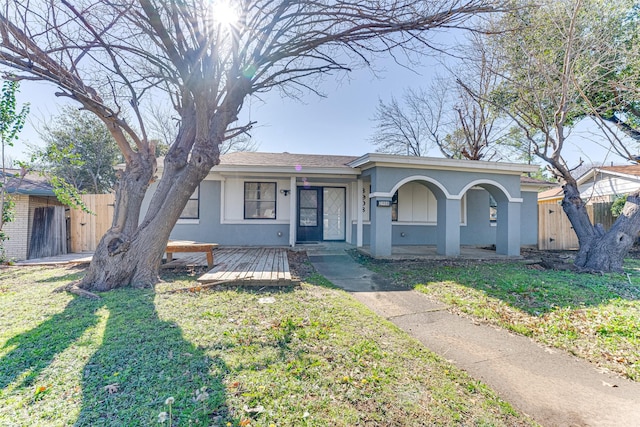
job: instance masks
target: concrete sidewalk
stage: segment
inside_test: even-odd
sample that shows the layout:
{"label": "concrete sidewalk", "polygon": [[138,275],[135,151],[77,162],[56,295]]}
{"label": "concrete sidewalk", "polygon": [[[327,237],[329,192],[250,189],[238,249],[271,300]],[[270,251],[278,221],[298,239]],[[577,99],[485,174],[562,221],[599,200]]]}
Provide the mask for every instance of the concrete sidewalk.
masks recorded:
{"label": "concrete sidewalk", "polygon": [[444,306],[415,291],[395,288],[353,260],[339,244],[305,248],[316,270],[336,285],[352,293],[355,298],[420,341],[428,348],[488,385],[497,392],[500,397],[544,426],[604,426],[627,427],[640,426],[640,384],[609,374],[600,373],[594,365],[556,349],[546,348],[525,337],[514,335],[504,330],[485,325],[477,325],[469,319],[448,312]]}

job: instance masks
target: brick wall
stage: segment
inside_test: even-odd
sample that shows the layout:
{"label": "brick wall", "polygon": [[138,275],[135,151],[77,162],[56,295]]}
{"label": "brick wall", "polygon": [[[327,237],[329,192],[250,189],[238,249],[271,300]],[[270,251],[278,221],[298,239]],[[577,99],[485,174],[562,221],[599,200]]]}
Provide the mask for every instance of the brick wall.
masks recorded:
{"label": "brick wall", "polygon": [[29,207],[29,197],[25,195],[14,195],[13,198],[15,202],[14,221],[7,223],[3,226],[3,230],[10,238],[4,242],[5,256],[8,260],[23,260],[27,258],[29,237],[29,226],[30,222]]}

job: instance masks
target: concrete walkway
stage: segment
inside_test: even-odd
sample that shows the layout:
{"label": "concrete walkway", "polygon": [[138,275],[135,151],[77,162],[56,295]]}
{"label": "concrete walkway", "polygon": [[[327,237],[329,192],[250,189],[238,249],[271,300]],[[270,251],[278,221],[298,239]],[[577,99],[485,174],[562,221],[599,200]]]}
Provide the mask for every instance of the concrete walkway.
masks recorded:
{"label": "concrete walkway", "polygon": [[353,260],[345,251],[345,245],[310,245],[305,247],[311,262],[320,274],[347,291],[375,312],[389,320],[421,342],[428,348],[488,385],[502,398],[544,426],[598,426],[627,427],[640,426],[640,384],[598,371],[595,366],[559,350],[546,348],[525,337],[514,335],[504,330],[485,325],[477,325],[469,319],[448,312],[444,306],[415,291],[395,288]]}

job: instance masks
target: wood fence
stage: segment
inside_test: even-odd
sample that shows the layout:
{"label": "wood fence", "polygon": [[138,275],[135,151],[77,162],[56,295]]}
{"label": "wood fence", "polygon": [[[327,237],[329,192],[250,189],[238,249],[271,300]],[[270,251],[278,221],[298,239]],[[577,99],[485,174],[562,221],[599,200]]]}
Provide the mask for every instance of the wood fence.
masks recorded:
{"label": "wood fence", "polygon": [[93,214],[86,213],[79,209],[71,209],[70,214],[70,234],[71,252],[75,253],[95,250],[100,239],[111,226],[114,213],[114,204],[115,198],[113,194],[91,194],[91,195],[81,195],[83,202]]}
{"label": "wood fence", "polygon": [[[561,205],[556,202],[548,202],[538,204],[538,248],[542,250],[567,250],[578,249],[578,240],[571,224],[563,210]],[[610,210],[612,203],[596,203],[587,205],[587,211],[592,223],[601,223],[607,231],[615,220],[612,215]]]}

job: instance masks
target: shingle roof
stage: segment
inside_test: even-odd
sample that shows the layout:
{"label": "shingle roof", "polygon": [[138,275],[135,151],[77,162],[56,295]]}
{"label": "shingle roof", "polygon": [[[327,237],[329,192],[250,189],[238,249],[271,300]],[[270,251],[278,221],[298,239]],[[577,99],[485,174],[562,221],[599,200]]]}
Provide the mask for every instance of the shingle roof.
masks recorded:
{"label": "shingle roof", "polygon": [[520,180],[521,184],[538,185],[541,187],[548,187],[558,185],[555,183],[550,182],[522,175]]}
{"label": "shingle roof", "polygon": [[629,175],[633,175],[640,176],[640,164],[633,165],[613,166],[597,167],[598,171],[599,170],[625,174]]}
{"label": "shingle roof", "polygon": [[554,188],[538,193],[538,200],[548,199],[552,199],[564,196],[563,192],[563,188],[560,186]]}
{"label": "shingle roof", "polygon": [[[46,178],[36,173],[28,173],[21,181],[19,177],[21,170],[13,169],[5,169],[8,180],[7,183],[7,193],[13,193],[40,196],[54,196],[53,187],[48,182]],[[3,173],[0,169],[0,179],[3,175]]]}
{"label": "shingle roof", "polygon": [[220,165],[227,166],[279,166],[283,167],[296,166],[311,168],[349,168],[346,164],[358,158],[357,156],[318,155],[304,154],[280,153],[244,152],[235,152],[222,155],[220,158]]}

